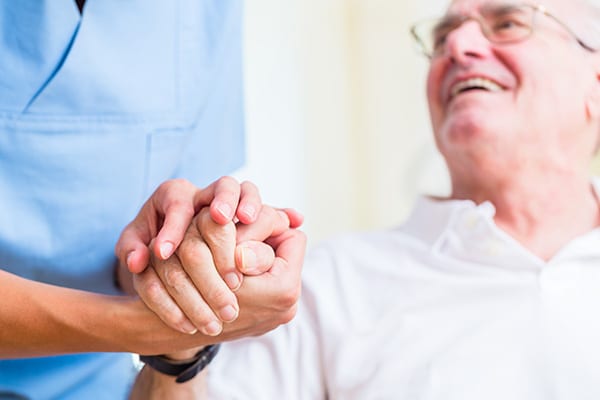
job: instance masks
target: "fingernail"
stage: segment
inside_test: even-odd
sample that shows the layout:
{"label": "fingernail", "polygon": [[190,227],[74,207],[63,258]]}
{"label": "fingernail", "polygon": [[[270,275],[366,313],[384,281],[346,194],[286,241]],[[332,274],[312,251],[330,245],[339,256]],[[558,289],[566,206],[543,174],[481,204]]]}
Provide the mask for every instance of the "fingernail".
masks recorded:
{"label": "fingernail", "polygon": [[217,207],[218,212],[228,219],[231,219],[232,217],[232,210],[230,206],[228,204],[224,203],[223,204],[219,204]]}
{"label": "fingernail", "polygon": [[238,311],[232,306],[231,305],[227,305],[220,310],[219,314],[222,321],[226,322],[230,322],[234,320],[237,316],[238,315]]}
{"label": "fingernail", "polygon": [[131,270],[132,257],[133,257],[135,251],[132,251],[128,253],[126,259],[126,264],[128,268],[129,269]]}
{"label": "fingernail", "polygon": [[211,336],[215,336],[219,334],[221,332],[222,328],[221,324],[215,321],[211,322],[205,326],[204,331],[205,334]]}
{"label": "fingernail", "polygon": [[198,329],[189,321],[185,321],[182,325],[183,332],[192,335],[196,333],[197,333]]}
{"label": "fingernail", "polygon": [[241,247],[241,262],[243,271],[248,271],[254,269],[258,266],[258,259],[256,253],[251,249],[247,247]]}
{"label": "fingernail", "polygon": [[164,260],[168,259],[172,254],[174,248],[174,244],[170,242],[166,241],[161,244],[159,249],[161,257]]}
{"label": "fingernail", "polygon": [[226,274],[224,278],[225,282],[227,285],[231,290],[237,290],[241,284],[240,278],[239,278],[238,274],[232,272],[227,274]]}
{"label": "fingernail", "polygon": [[242,209],[243,213],[251,219],[253,219],[256,213],[256,211],[254,207],[249,205],[247,205]]}

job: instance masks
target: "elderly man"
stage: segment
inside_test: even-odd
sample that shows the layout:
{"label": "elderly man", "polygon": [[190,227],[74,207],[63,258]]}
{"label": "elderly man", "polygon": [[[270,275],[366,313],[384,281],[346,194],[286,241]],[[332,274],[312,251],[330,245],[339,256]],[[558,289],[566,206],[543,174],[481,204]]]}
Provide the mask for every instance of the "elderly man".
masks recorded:
{"label": "elderly man", "polygon": [[[586,1],[548,0],[544,6],[505,1],[455,0],[441,19],[416,25],[413,32],[431,62],[426,86],[436,143],[449,168],[453,188],[448,199],[422,197],[407,222],[396,230],[342,237],[313,250],[305,262],[302,299],[296,320],[262,337],[224,344],[207,372],[207,398],[224,399],[594,399],[600,398],[600,382],[597,371],[600,360],[600,322],[597,317],[600,300],[600,183],[591,180],[588,170],[600,139],[600,57],[593,27],[600,22],[600,12]],[[163,389],[174,393],[182,387],[165,379]]]}

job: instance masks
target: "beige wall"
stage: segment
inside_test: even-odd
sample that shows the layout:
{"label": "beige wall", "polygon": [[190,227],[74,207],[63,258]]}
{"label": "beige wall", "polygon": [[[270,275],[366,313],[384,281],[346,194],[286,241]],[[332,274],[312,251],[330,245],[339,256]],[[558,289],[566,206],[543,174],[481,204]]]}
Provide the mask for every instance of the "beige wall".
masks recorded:
{"label": "beige wall", "polygon": [[421,2],[389,0],[247,0],[246,5],[246,66],[249,148],[249,166],[237,176],[255,180],[263,190],[267,202],[298,207],[305,213],[307,220],[305,227],[313,242],[342,231],[389,226],[402,220],[418,191],[444,192],[447,185],[444,169],[432,146],[423,89],[426,63],[414,49],[409,39],[408,28],[417,15],[426,13]]}
{"label": "beige wall", "polygon": [[[391,226],[401,221],[409,210],[417,193],[424,192],[439,194],[447,193],[448,183],[445,168],[432,143],[424,93],[426,62],[414,49],[408,33],[410,23],[419,18],[438,14],[446,0],[411,1],[407,0],[246,0],[246,68],[249,147],[249,167],[239,175],[253,179],[262,188],[267,202],[285,206],[291,205],[303,211],[307,219],[305,227],[313,243],[341,231]],[[600,161],[595,170],[600,173]]]}

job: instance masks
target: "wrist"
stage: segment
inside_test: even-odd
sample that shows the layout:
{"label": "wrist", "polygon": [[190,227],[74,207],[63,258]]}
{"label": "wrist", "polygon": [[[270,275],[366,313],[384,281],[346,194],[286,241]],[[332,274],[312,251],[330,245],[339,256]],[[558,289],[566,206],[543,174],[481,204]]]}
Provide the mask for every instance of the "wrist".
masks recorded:
{"label": "wrist", "polygon": [[175,377],[163,374],[155,370],[148,366],[144,366],[136,379],[130,395],[129,400],[160,400],[169,399],[188,400],[207,399],[204,378],[204,373],[199,374],[197,377],[185,383],[175,383]]}
{"label": "wrist", "polygon": [[186,361],[190,362],[195,358],[196,354],[207,346],[199,347],[187,350],[166,354],[163,356],[167,359],[176,362],[182,362]]}
{"label": "wrist", "polygon": [[[171,359],[164,356],[140,356],[140,360],[157,371],[163,374],[178,377],[174,380],[178,383],[187,382],[193,378],[205,368],[213,359],[219,350],[220,344],[205,346],[200,350],[191,358],[180,360]],[[184,355],[181,353],[176,353],[176,355]]]}

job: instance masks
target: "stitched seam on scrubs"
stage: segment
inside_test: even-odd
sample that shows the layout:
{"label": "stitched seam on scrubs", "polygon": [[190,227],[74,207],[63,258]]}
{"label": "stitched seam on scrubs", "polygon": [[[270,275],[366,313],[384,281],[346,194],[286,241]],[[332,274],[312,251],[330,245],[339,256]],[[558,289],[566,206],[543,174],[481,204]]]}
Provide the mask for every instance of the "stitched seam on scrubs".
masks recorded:
{"label": "stitched seam on scrubs", "polygon": [[26,113],[32,105],[37,99],[40,95],[47,87],[50,83],[56,76],[63,66],[68,56],[71,52],[74,43],[79,31],[81,24],[81,19],[80,19],[69,42],[67,47],[63,53],[61,58],[55,68],[50,75],[29,101],[25,107],[22,113]]}

